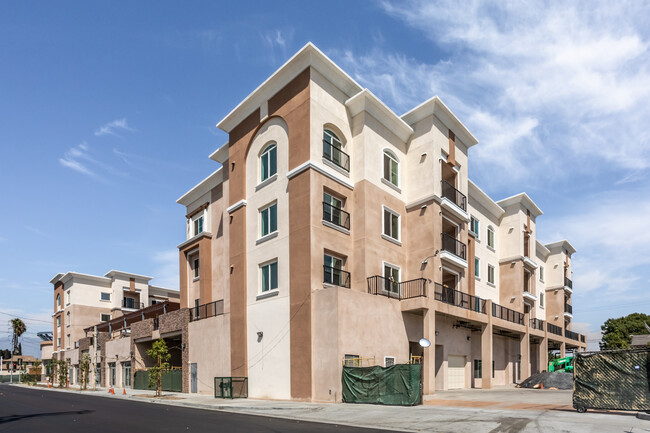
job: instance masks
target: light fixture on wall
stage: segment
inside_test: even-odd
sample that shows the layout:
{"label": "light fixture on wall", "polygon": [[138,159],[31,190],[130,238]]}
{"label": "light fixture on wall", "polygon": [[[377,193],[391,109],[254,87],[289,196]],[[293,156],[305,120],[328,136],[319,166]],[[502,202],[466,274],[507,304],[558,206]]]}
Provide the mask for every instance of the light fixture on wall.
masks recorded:
{"label": "light fixture on wall", "polygon": [[258,339],[257,340],[259,343],[262,340],[263,336],[263,331],[258,331],[257,334]]}
{"label": "light fixture on wall", "polygon": [[438,336],[439,335],[439,331],[437,329],[435,332],[435,336]]}
{"label": "light fixture on wall", "polygon": [[468,335],[467,337],[467,341],[470,341],[471,340],[471,336]]}

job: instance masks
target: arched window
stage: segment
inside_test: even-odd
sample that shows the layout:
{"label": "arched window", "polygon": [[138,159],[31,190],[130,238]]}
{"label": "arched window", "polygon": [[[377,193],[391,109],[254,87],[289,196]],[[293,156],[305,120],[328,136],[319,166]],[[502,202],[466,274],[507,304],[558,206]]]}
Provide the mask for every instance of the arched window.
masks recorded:
{"label": "arched window", "polygon": [[342,151],[342,143],[338,136],[335,133],[328,129],[324,129],[323,134],[323,154],[325,158],[348,172],[350,168],[349,157],[346,153]]}
{"label": "arched window", "polygon": [[60,295],[57,295],[56,302],[57,308],[60,308],[61,306],[61,299]]}
{"label": "arched window", "polygon": [[384,164],[384,179],[392,184],[397,187],[399,186],[399,162],[397,158],[393,153],[388,150],[384,150],[384,154],[383,158]]}
{"label": "arched window", "polygon": [[260,157],[260,181],[264,181],[275,174],[276,174],[277,170],[277,147],[275,143],[271,143],[264,149]]}
{"label": "arched window", "polygon": [[495,242],[494,230],[492,226],[488,226],[487,231],[487,242],[489,247],[494,248]]}

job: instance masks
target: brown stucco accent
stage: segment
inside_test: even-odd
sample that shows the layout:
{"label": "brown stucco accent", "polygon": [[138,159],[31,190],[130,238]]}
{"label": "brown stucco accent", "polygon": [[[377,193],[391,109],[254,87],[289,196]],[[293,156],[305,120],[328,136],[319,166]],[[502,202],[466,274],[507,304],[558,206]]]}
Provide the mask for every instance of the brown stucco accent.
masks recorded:
{"label": "brown stucco accent", "polygon": [[188,305],[189,275],[188,253],[197,249],[199,250],[199,261],[200,265],[199,274],[199,294],[201,303],[205,303],[210,302],[212,295],[212,258],[211,237],[206,236],[202,236],[179,249],[179,277],[180,299],[180,308],[186,308],[191,306]]}
{"label": "brown stucco accent", "polygon": [[310,179],[311,171],[307,170],[289,180],[289,213],[290,225],[289,242],[290,264],[290,319],[291,389],[291,395],[293,399],[311,399],[311,367],[312,363],[311,354],[311,256],[310,252],[311,244],[310,215]]}
{"label": "brown stucco accent", "polygon": [[135,278],[129,278],[129,292],[135,293]]}
{"label": "brown stucco accent", "polygon": [[455,157],[455,135],[452,130],[448,130],[449,144],[449,154],[447,160],[448,164],[454,166],[456,162]]}
{"label": "brown stucco accent", "polygon": [[186,219],[190,219],[191,218],[195,215],[204,210],[208,208],[209,204],[209,202],[207,202],[197,208],[191,212],[186,214]]}
{"label": "brown stucco accent", "polygon": [[246,232],[246,207],[241,207],[230,214],[230,256],[229,261],[230,267],[230,329],[231,351],[231,371],[233,377],[242,376],[247,376],[246,316],[246,291],[247,287],[246,270]]}

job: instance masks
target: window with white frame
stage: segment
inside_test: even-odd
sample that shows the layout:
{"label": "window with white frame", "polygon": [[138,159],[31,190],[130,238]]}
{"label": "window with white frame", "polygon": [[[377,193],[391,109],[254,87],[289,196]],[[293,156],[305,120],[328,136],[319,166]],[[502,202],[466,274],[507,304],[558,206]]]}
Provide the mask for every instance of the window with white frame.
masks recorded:
{"label": "window with white frame", "polygon": [[103,301],[110,301],[111,297],[111,294],[108,292],[101,292],[100,299]]}
{"label": "window with white frame", "polygon": [[476,257],[475,258],[474,269],[474,273],[476,278],[480,278],[480,258]]}
{"label": "window with white frame", "polygon": [[277,173],[277,148],[276,143],[271,143],[266,146],[261,154],[260,159],[260,182],[264,181]]}
{"label": "window with white frame", "polygon": [[479,220],[472,216],[471,215],[470,224],[470,228],[469,226],[470,231],[474,234],[477,239],[479,238]]}
{"label": "window with white frame", "polygon": [[324,283],[340,286],[348,286],[350,281],[345,281],[346,273],[341,272],[343,268],[344,259],[328,254],[324,254]]}
{"label": "window with white frame", "polygon": [[398,240],[400,239],[400,216],[395,212],[385,207],[383,209],[383,234],[393,239]]}
{"label": "window with white frame", "polygon": [[69,327],[70,325],[70,312],[67,312],[66,315],[66,327]]}
{"label": "window with white frame", "polygon": [[70,291],[69,289],[66,293],[66,305],[70,305]]}
{"label": "window with white frame", "polygon": [[195,236],[203,232],[204,230],[204,217],[202,213],[200,215],[193,219],[193,236]]}
{"label": "window with white frame", "polygon": [[69,348],[71,347],[71,335],[69,334],[67,334],[67,342],[66,347]]}
{"label": "window with white frame", "polygon": [[396,266],[386,263],[384,263],[384,291],[397,294],[399,292],[400,272],[400,268]]}
{"label": "window with white frame", "polygon": [[495,236],[494,230],[492,226],[488,226],[487,231],[487,241],[488,245],[490,248],[494,248],[495,242]]}
{"label": "window with white frame", "polygon": [[193,277],[195,280],[199,278],[200,276],[200,261],[198,257],[197,257],[193,259],[192,263]]}
{"label": "window with white frame", "polygon": [[60,295],[57,295],[56,300],[57,309],[60,309],[61,307],[61,299]]}
{"label": "window with white frame", "polygon": [[100,322],[106,322],[111,320],[111,318],[110,314],[101,313],[100,316]]}
{"label": "window with white frame", "polygon": [[61,338],[59,337],[57,337],[57,347],[60,348],[61,346]]}
{"label": "window with white frame", "polygon": [[494,266],[490,265],[488,265],[488,283],[493,284],[495,283],[495,270]]}
{"label": "window with white frame", "polygon": [[273,261],[273,262],[260,266],[261,274],[261,291],[264,292],[277,289],[278,287],[278,261]]}
{"label": "window with white frame", "polygon": [[61,327],[61,316],[57,316],[56,322],[57,326],[57,327]]}
{"label": "window with white frame", "polygon": [[263,237],[277,231],[277,202],[260,210],[260,237]]}
{"label": "window with white frame", "polygon": [[544,282],[544,266],[540,266],[539,269],[539,280],[543,282]]}
{"label": "window with white frame", "polygon": [[390,356],[386,356],[384,359],[384,367],[390,367],[395,365],[395,357]]}
{"label": "window with white frame", "polygon": [[384,166],[383,175],[384,179],[389,182],[393,185],[397,187],[399,186],[399,162],[396,156],[392,152],[388,150],[384,150],[383,159]]}
{"label": "window with white frame", "polygon": [[540,292],[539,297],[539,304],[542,309],[544,306],[544,292]]}
{"label": "window with white frame", "polygon": [[346,154],[342,150],[342,143],[338,136],[332,131],[328,129],[324,129],[323,134],[323,154],[326,159],[334,163],[338,166],[348,171],[349,171],[349,159]]}

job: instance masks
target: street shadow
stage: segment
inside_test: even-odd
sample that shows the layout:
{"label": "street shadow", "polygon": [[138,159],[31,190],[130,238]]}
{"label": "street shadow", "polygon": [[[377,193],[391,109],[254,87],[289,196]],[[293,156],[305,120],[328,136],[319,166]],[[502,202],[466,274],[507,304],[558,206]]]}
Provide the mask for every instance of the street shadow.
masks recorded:
{"label": "street shadow", "polygon": [[12,415],[4,416],[0,417],[0,424],[3,424],[30,418],[45,417],[53,416],[70,415],[83,415],[95,412],[92,410],[82,410],[80,411],[67,411],[61,412],[41,413],[21,415]]}

